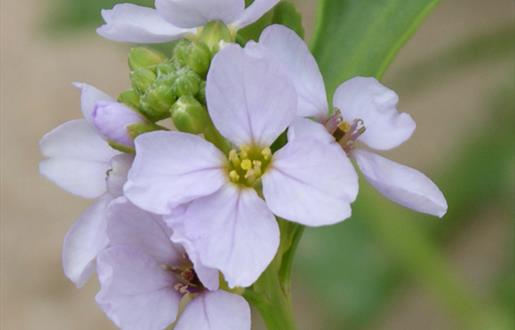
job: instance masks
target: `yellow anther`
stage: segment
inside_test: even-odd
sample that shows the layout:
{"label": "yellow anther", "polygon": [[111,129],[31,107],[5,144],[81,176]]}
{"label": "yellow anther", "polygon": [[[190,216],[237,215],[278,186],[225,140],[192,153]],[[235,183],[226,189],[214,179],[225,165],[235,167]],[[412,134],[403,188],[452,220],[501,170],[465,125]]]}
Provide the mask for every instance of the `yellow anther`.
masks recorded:
{"label": "yellow anther", "polygon": [[240,176],[235,170],[231,170],[233,171],[230,171],[229,175],[230,179],[234,182],[236,182],[240,180]]}
{"label": "yellow anther", "polygon": [[237,167],[240,165],[241,161],[236,150],[235,151],[234,149],[229,152],[229,159],[232,164]]}
{"label": "yellow anther", "polygon": [[347,122],[345,121],[341,121],[343,122],[339,123],[338,128],[345,133],[346,133],[351,129],[351,125]]}
{"label": "yellow anther", "polygon": [[240,148],[240,152],[241,158],[247,158],[249,157],[249,153],[250,149],[248,146],[243,146]]}
{"label": "yellow anther", "polygon": [[250,159],[245,159],[241,161],[241,165],[240,165],[242,169],[247,171],[251,169],[252,167],[252,163]]}
{"label": "yellow anther", "polygon": [[268,160],[270,159],[272,154],[271,149],[267,147],[268,148],[266,148],[261,151],[261,155],[263,156],[264,160]]}

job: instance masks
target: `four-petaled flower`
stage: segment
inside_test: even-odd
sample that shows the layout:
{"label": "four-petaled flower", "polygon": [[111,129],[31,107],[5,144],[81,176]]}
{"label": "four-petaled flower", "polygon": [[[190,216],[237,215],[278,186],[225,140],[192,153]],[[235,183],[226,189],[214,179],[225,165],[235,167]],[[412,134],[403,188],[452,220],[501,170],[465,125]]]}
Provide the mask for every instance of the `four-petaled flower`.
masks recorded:
{"label": "four-petaled flower", "polygon": [[[142,135],[135,140],[136,156],[124,189],[125,194],[134,204],[150,212],[167,215],[168,223],[174,228],[178,223],[183,227],[184,238],[194,246],[203,265],[222,271],[230,287],[252,285],[276,254],[279,243],[279,230],[274,216],[309,226],[329,225],[342,221],[351,215],[350,203],[354,201],[358,192],[357,176],[344,151],[335,143],[325,143],[306,134],[297,136],[294,120],[297,110],[296,90],[288,78],[274,62],[246,51],[236,45],[228,45],[214,58],[208,75],[206,91],[209,114],[220,133],[236,146],[227,155],[199,136],[177,132],[155,132]],[[288,127],[288,143],[274,153],[271,145]],[[179,216],[175,211],[180,205],[183,209]],[[331,138],[330,134],[324,131],[326,138]]]}

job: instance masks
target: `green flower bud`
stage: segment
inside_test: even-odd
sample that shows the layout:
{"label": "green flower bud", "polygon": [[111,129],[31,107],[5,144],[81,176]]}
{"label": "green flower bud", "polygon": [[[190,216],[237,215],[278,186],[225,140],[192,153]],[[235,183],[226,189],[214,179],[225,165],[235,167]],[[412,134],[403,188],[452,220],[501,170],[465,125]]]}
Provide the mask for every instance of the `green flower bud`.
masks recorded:
{"label": "green flower bud", "polygon": [[191,96],[181,96],[171,108],[171,117],[176,128],[180,131],[195,134],[199,134],[203,133],[209,125],[212,125],[207,111],[204,106]]}
{"label": "green flower bud", "polygon": [[176,96],[171,87],[165,84],[155,84],[147,90],[145,94],[141,96],[140,100],[141,108],[141,112],[145,114],[147,117],[153,121],[157,121],[166,118],[170,116],[170,109],[176,100]]}
{"label": "green flower bud", "polygon": [[132,88],[121,93],[118,98],[118,102],[122,103],[133,108],[134,109],[139,109],[140,105],[140,98],[138,94]]}
{"label": "green flower bud", "polygon": [[175,60],[171,60],[173,61],[167,61],[160,64],[156,67],[157,76],[159,77],[173,73],[175,73],[180,69],[181,65]]}
{"label": "green flower bud", "polygon": [[198,94],[197,99],[203,104],[207,104],[206,93],[206,81],[201,81],[200,86],[200,90]]}
{"label": "green flower bud", "polygon": [[189,49],[189,56],[186,60],[186,65],[202,77],[206,77],[211,61],[212,55],[210,50],[206,44],[197,42],[191,42]]}
{"label": "green flower bud", "polygon": [[219,50],[221,40],[222,41],[230,43],[235,41],[235,32],[231,31],[223,22],[219,21],[211,21],[203,27],[198,35],[198,39],[197,40],[206,44],[213,54],[217,53]]}
{"label": "green flower bud", "polygon": [[184,70],[179,73],[177,78],[174,83],[173,88],[176,95],[180,97],[181,96],[189,95],[194,96],[199,93],[200,89],[200,85],[202,81],[200,77],[194,72],[190,70]]}
{"label": "green flower bud", "polygon": [[151,49],[142,47],[136,48],[131,48],[128,59],[130,70],[136,70],[142,68],[152,68],[165,60],[165,56],[161,53]]}
{"label": "green flower bud", "polygon": [[186,62],[188,57],[189,57],[189,50],[191,42],[191,41],[184,39],[183,39],[176,44],[173,50],[173,54],[172,57],[182,66],[186,66]]}
{"label": "green flower bud", "polygon": [[139,68],[131,72],[130,77],[133,88],[140,94],[144,94],[145,92],[152,84],[156,79],[156,74],[152,71],[148,69],[143,68]]}

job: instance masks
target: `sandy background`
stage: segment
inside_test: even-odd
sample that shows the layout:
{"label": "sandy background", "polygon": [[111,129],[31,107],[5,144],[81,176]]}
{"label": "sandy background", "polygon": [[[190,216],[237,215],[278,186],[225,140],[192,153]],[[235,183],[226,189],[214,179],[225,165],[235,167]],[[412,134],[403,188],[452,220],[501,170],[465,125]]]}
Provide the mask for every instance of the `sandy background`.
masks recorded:
{"label": "sandy background", "polygon": [[[82,290],[75,289],[62,274],[60,260],[62,240],[71,223],[90,202],[69,195],[39,176],[37,167],[40,159],[38,141],[42,135],[64,121],[79,117],[79,94],[70,84],[75,80],[90,82],[114,95],[128,85],[125,47],[99,38],[91,31],[68,38],[51,39],[41,31],[42,22],[48,13],[47,2],[35,0],[1,0],[0,132],[1,192],[0,202],[1,222],[1,272],[0,329],[5,330],[115,329],[95,305],[93,298],[98,286],[93,280]],[[455,149],[462,138],[488,116],[489,110],[484,107],[483,96],[506,77],[506,71],[514,63],[507,59],[471,67],[463,72],[458,72],[427,88],[405,93],[398,76],[418,60],[439,53],[458,40],[513,21],[514,3],[510,0],[448,0],[443,2],[402,51],[384,79],[385,83],[397,88],[401,98],[401,110],[410,112],[417,120],[418,128],[414,138],[404,147],[387,155],[430,173],[432,168],[440,166]],[[494,208],[477,216],[485,219],[466,229],[448,248],[448,258],[470,287],[479,292],[490,283],[495,269],[508,252],[500,249],[512,236],[510,217]],[[373,329],[452,329],[451,322],[427,293],[416,287],[406,287]],[[299,328],[305,330],[316,330],[319,316],[312,307],[316,297],[305,295],[302,284],[298,284],[297,306],[299,318],[303,318]],[[313,0],[300,3],[307,16],[306,26],[311,27]]]}

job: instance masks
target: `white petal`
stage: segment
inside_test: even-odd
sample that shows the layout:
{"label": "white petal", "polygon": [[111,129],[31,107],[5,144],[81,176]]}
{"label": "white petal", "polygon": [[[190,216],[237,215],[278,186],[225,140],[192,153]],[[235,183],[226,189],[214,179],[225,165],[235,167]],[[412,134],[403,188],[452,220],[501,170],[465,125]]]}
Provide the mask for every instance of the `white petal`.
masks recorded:
{"label": "white petal", "polygon": [[97,258],[97,268],[101,289],[96,298],[97,303],[113,322],[120,328],[126,330],[162,330],[175,321],[178,312],[180,296],[173,288],[175,281],[172,274],[163,270],[159,264],[153,259],[139,250],[128,246],[116,246],[103,251]]}
{"label": "white petal", "polygon": [[179,39],[185,35],[192,32],[191,30],[179,28],[171,24],[161,17],[155,9],[129,4],[119,4],[114,6],[111,10],[103,10],[102,15],[106,23],[97,29],[98,34],[107,39],[115,41],[137,43],[159,43],[171,41]]}
{"label": "white petal", "polygon": [[243,28],[257,21],[277,4],[280,0],[254,0],[250,6],[246,8],[242,15],[235,21],[231,24],[239,28]]}
{"label": "white petal", "polygon": [[416,127],[416,125],[412,117],[406,113],[399,113],[396,108],[398,101],[398,95],[393,91],[380,84],[375,78],[356,77],[344,82],[336,91],[334,97],[334,105],[341,110],[344,119],[350,122],[356,119],[362,119],[366,128],[365,133],[358,139],[370,147],[379,150],[388,150],[398,146],[410,138]]}
{"label": "white petal", "polygon": [[64,240],[62,256],[63,269],[66,276],[78,287],[82,287],[90,277],[95,269],[95,259],[98,253],[104,249],[108,244],[108,240],[106,232],[107,222],[107,208],[112,199],[107,194],[98,200],[82,214],[68,232]]}
{"label": "white petal", "polygon": [[177,265],[181,262],[183,251],[181,247],[174,244],[170,241],[171,231],[166,225],[162,217],[149,213],[138,208],[123,197],[113,202],[109,208],[109,217],[107,229],[109,240],[111,246],[120,245],[127,245],[138,249],[152,257],[160,264],[166,264]]}
{"label": "white petal", "polygon": [[124,188],[125,194],[134,204],[147,211],[159,214],[169,214],[177,206],[203,196],[209,195],[219,189],[227,180],[223,170],[224,157],[222,153],[211,144],[198,136],[177,132],[162,132],[149,133],[141,135],[135,140],[136,150],[136,157],[129,173],[128,180]]}
{"label": "white petal", "polygon": [[114,197],[118,197],[123,195],[123,185],[126,183],[128,174],[129,171],[134,159],[134,155],[124,154],[119,154],[112,158],[110,164],[110,169],[107,174],[107,189],[109,194]]}
{"label": "white petal", "polygon": [[414,210],[420,212],[442,217],[447,212],[447,203],[442,193],[434,183],[426,176],[422,173],[416,170],[406,166],[392,161],[373,153],[363,150],[355,150],[353,155],[356,160],[358,165],[368,182],[386,197],[403,206]]}
{"label": "white petal", "polygon": [[194,28],[202,26],[211,21],[222,21],[228,24],[233,21],[243,13],[244,7],[244,0],[156,0],[155,5],[161,16],[177,27],[188,28]]}
{"label": "white petal", "polygon": [[313,120],[306,118],[298,117],[288,129],[288,141],[299,140],[301,139],[316,140],[321,142],[330,143],[336,142],[334,138],[327,130],[323,125]]}
{"label": "white petal", "polygon": [[337,144],[305,139],[301,140],[297,139],[289,143],[275,154],[272,163],[272,167],[263,177],[263,193],[267,204],[274,214],[288,220],[311,226],[319,226],[333,224],[344,220],[351,215],[350,203],[355,200],[358,190],[358,180],[357,175],[350,161],[342,150]]}
{"label": "white petal", "polygon": [[274,217],[265,204],[252,189],[241,190],[231,185],[227,185],[216,193],[210,196],[192,202],[183,217],[187,236],[194,244],[203,265],[221,270],[230,287],[247,287],[254,283],[272,260],[277,250],[279,242],[279,229]]}
{"label": "white petal", "polygon": [[208,74],[206,90],[208,109],[215,125],[222,134],[232,142],[239,146],[253,143],[264,146],[269,146],[288,126],[294,118],[296,110],[296,94],[295,89],[287,76],[277,65],[274,61],[266,58],[259,58],[250,55],[237,45],[228,45],[215,56]]}
{"label": "white petal", "polygon": [[41,174],[68,192],[87,198],[97,198],[106,191],[106,173],[110,167],[110,159],[119,153],[110,147],[85,120],[73,120],[65,123],[45,135],[40,142],[40,148],[43,155],[50,158],[40,162],[40,170]]}
{"label": "white petal", "polygon": [[73,85],[81,90],[81,110],[84,117],[90,124],[94,124],[93,123],[92,115],[95,108],[96,102],[101,101],[110,101],[114,102],[115,100],[110,96],[104,92],[91,85],[85,83],[77,82]]}
{"label": "white petal", "polygon": [[315,59],[304,41],[292,30],[280,25],[273,25],[265,29],[260,38],[259,43],[263,45],[271,52],[272,56],[282,64],[295,86],[298,96],[298,104],[297,115],[304,117],[315,117],[320,120],[326,119],[328,115],[328,108],[327,97],[323,78]]}
{"label": "white petal", "polygon": [[251,321],[250,308],[247,302],[240,296],[223,291],[216,291],[214,292],[207,292],[197,297],[188,304],[179,319],[174,329],[177,330],[251,330]]}

